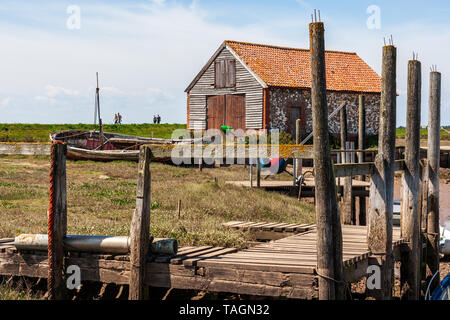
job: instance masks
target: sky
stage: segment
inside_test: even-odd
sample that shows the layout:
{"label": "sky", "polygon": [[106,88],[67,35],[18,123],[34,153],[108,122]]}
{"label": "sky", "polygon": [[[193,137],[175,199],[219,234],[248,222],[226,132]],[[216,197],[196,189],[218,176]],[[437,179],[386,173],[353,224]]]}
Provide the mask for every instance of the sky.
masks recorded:
{"label": "sky", "polygon": [[304,48],[309,48],[308,28],[314,8],[320,10],[325,27],[325,49],[356,52],[380,75],[383,39],[392,36],[398,51],[397,70],[397,126],[405,125],[407,64],[416,51],[422,64],[422,124],[427,124],[429,67],[434,64],[442,74],[442,100],[441,125],[450,125],[450,91],[449,84],[450,64],[446,62],[450,56],[450,1],[373,1],[251,0],[230,0],[226,1],[204,0],[104,0],[38,1],[0,0],[0,123],[92,123],[94,116],[95,73],[99,71],[100,85],[100,106],[104,123],[112,123],[116,111],[122,114],[124,123],[152,122],[153,114],[160,114],[163,123],[186,123],[186,96],[185,89],[224,40],[232,40]]}

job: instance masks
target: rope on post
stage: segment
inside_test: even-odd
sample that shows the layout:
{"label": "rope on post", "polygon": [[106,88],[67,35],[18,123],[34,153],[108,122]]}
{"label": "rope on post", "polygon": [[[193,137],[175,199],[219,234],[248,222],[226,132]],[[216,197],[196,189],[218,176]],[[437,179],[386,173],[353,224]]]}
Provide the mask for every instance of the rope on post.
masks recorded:
{"label": "rope on post", "polygon": [[50,184],[49,191],[49,200],[48,223],[48,280],[47,284],[48,292],[48,300],[55,300],[57,297],[56,288],[57,290],[57,278],[62,276],[57,274],[57,266],[56,257],[55,224],[56,198],[56,161],[56,145],[64,143],[60,141],[55,141],[51,146],[51,157],[49,179]]}

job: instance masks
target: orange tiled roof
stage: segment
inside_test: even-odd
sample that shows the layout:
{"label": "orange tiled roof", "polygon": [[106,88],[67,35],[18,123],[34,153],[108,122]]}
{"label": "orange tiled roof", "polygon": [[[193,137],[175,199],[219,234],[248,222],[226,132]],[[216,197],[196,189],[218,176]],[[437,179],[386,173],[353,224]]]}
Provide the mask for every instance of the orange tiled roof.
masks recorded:
{"label": "orange tiled roof", "polygon": [[[311,75],[310,66],[310,52],[306,49],[299,49],[231,41],[224,41],[268,86],[289,87],[298,87],[309,88]],[[338,91],[373,92],[377,93],[381,92],[381,77],[359,57],[356,53],[332,51],[325,51],[327,90]]]}

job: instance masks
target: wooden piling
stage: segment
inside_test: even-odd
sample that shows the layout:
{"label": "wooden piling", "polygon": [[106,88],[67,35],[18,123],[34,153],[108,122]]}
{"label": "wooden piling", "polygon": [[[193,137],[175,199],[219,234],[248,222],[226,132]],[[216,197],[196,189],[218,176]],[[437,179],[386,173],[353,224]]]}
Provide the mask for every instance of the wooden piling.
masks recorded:
{"label": "wooden piling", "polygon": [[[428,141],[427,164],[425,168],[424,187],[424,206],[422,212],[426,217],[426,235],[428,243],[427,248],[427,264],[430,270],[433,274],[439,271],[439,179],[440,157],[440,119],[441,97],[441,73],[434,71],[430,73],[430,88],[429,103],[428,126]],[[439,276],[436,276],[434,281],[430,288],[433,290],[439,282]]]}
{"label": "wooden piling", "polygon": [[253,185],[253,164],[251,158],[250,160],[249,167],[249,172],[250,186],[252,189]]}
{"label": "wooden piling", "polygon": [[344,299],[342,253],[342,232],[340,222],[340,213],[337,203],[335,181],[330,152],[328,122],[328,111],[326,95],[325,53],[324,36],[324,26],[321,21],[309,24],[311,61],[311,96],[314,139],[315,198],[317,229],[317,272],[319,276],[319,299],[323,300]]}
{"label": "wooden piling", "polygon": [[66,164],[67,144],[55,143],[51,147],[51,161],[50,184],[50,203],[48,219],[48,255],[49,259],[48,266],[48,300],[61,300],[65,298],[66,284],[63,277],[64,271],[64,246],[63,242],[67,232],[67,206],[66,183]]}
{"label": "wooden piling", "polygon": [[[364,150],[366,146],[366,120],[365,99],[365,95],[359,95],[359,111],[358,118],[359,116],[358,127],[358,149]],[[366,197],[359,197],[359,209],[358,224],[364,226],[366,225]],[[358,163],[364,163],[365,159],[365,152],[358,152]],[[361,175],[360,178],[361,182],[366,180],[365,175]]]}
{"label": "wooden piling", "polygon": [[256,164],[257,170],[257,188],[260,188],[261,186],[261,167],[259,163]]}
{"label": "wooden piling", "polygon": [[[354,220],[352,212],[352,176],[346,176],[343,180],[342,211],[343,219],[343,223],[347,225],[352,225]],[[346,150],[347,147],[348,135],[347,114],[346,105],[340,111],[340,134],[341,150]],[[343,152],[342,155],[343,163],[350,163],[350,154]]]}
{"label": "wooden piling", "polygon": [[[359,102],[358,123],[358,149],[363,150],[365,149],[366,139],[366,123],[365,96],[363,95],[359,95]],[[358,155],[358,162],[363,164],[364,160],[364,152],[359,152]]]}
{"label": "wooden piling", "polygon": [[419,163],[420,155],[420,126],[421,104],[421,63],[415,59],[408,62],[408,74],[406,128],[405,163],[405,169],[402,175],[401,229],[401,237],[407,241],[408,249],[402,252],[401,267],[402,298],[410,300],[418,300],[420,296],[420,252],[421,248],[420,244],[419,201],[420,172],[421,168]]}
{"label": "wooden piling", "polygon": [[368,246],[372,253],[379,256],[381,275],[381,289],[372,289],[369,294],[379,299],[389,300],[392,296],[393,272],[392,241],[392,224],[393,206],[395,157],[396,119],[396,49],[393,45],[383,46],[382,69],[382,86],[380,110],[380,115],[378,153],[375,158],[376,171],[371,177],[369,201],[368,226]]}
{"label": "wooden piling", "polygon": [[137,189],[136,208],[133,214],[130,233],[131,242],[130,245],[130,269],[129,292],[129,300],[142,300],[148,298],[148,288],[144,286],[145,267],[148,254],[150,237],[150,211],[151,201],[150,197],[151,183],[150,163],[151,159],[151,153],[150,148],[146,146],[140,147]]}
{"label": "wooden piling", "polygon": [[[302,130],[301,123],[301,119],[297,119],[296,122],[296,145],[299,145],[301,142],[301,134]],[[296,159],[296,168],[295,177],[298,178],[302,173],[302,166],[303,162],[302,159]]]}

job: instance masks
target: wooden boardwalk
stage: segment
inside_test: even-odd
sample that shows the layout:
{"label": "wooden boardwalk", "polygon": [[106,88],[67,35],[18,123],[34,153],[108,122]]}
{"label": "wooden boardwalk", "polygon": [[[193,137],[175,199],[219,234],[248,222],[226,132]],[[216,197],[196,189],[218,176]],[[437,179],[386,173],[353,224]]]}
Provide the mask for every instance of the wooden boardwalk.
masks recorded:
{"label": "wooden boardwalk", "polygon": [[297,224],[277,223],[257,222],[233,221],[222,224],[229,228],[245,232],[251,232],[256,240],[260,240],[264,241],[269,240],[275,240],[287,237],[295,234],[302,233],[314,229],[316,225],[310,224]]}
{"label": "wooden boardwalk", "polygon": [[[244,250],[208,246],[196,247],[182,247],[176,256],[149,256],[147,262],[145,284],[154,287],[201,290],[242,294],[303,299],[317,299],[317,276],[314,271],[317,263],[316,232],[313,228],[308,231],[278,240],[259,244]],[[70,252],[66,253],[66,265],[78,265],[81,269],[81,280],[128,285],[130,264],[128,255],[102,255],[89,253]],[[45,251],[36,251],[18,252],[10,240],[0,240],[0,275],[24,276],[36,278],[46,278],[48,273],[47,255]],[[366,239],[367,227],[343,226],[343,253],[346,281],[356,281],[366,274],[370,252],[367,248]],[[401,244],[399,229],[394,227],[394,249]]]}

